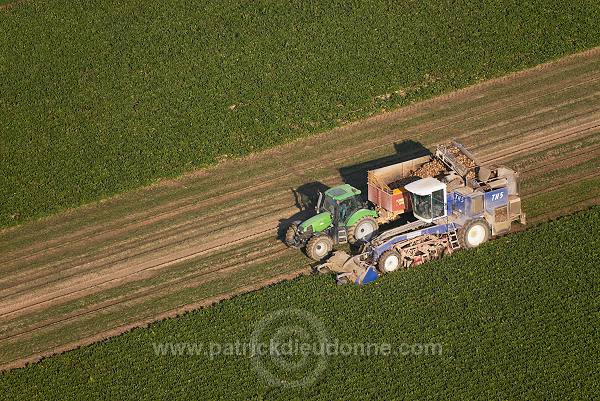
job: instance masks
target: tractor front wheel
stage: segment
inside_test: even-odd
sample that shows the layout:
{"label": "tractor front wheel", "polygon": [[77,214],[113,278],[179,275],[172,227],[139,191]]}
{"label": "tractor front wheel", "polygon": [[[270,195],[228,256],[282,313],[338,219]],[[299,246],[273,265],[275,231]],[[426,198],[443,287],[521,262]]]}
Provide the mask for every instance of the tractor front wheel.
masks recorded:
{"label": "tractor front wheel", "polygon": [[325,235],[314,235],[308,242],[306,246],[306,253],[308,257],[316,261],[320,261],[328,255],[329,255],[333,248],[333,240],[329,236]]}
{"label": "tractor front wheel", "polygon": [[298,223],[292,223],[288,228],[285,235],[285,241],[286,245],[290,246],[294,246],[295,242],[294,241],[297,231],[298,227]]}
{"label": "tractor front wheel", "polygon": [[368,241],[376,235],[378,228],[378,223],[372,216],[367,216],[360,219],[353,225],[348,229],[348,240],[350,244],[354,244],[359,241],[366,242]]}

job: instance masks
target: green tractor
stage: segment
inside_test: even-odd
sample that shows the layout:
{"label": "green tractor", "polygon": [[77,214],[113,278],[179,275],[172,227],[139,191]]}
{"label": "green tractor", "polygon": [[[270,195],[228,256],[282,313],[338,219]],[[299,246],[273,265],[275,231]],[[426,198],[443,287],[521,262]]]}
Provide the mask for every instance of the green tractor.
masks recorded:
{"label": "green tractor", "polygon": [[313,260],[321,260],[329,254],[335,245],[347,243],[354,244],[361,241],[365,242],[370,240],[378,231],[377,212],[369,208],[367,203],[360,198],[361,191],[348,184],[344,184],[329,189],[323,193],[319,193],[319,199],[315,208],[316,214],[304,221],[294,221],[287,230],[285,240],[287,245],[297,248],[305,248],[306,254]]}

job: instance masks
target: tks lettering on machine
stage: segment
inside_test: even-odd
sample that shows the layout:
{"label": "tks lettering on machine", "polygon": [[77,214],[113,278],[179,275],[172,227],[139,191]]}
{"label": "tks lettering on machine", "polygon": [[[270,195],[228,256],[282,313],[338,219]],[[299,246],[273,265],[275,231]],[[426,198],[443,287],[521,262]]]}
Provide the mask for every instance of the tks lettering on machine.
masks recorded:
{"label": "tks lettering on machine", "polygon": [[[375,280],[379,275],[420,264],[453,252],[461,248],[473,248],[496,236],[509,232],[514,221],[525,225],[525,215],[521,209],[521,201],[518,191],[518,174],[508,167],[480,166],[460,142],[453,142],[438,146],[434,155],[425,156],[373,170],[368,172],[368,202],[361,199],[361,191],[348,184],[339,185],[319,194],[315,215],[304,221],[294,221],[287,230],[285,241],[290,247],[303,248],[311,259],[323,262],[315,269],[320,272],[337,272],[337,283],[365,284]],[[335,245],[348,243],[361,250],[353,256],[343,251],[332,252]],[[399,226],[380,232],[380,225],[407,222]]]}

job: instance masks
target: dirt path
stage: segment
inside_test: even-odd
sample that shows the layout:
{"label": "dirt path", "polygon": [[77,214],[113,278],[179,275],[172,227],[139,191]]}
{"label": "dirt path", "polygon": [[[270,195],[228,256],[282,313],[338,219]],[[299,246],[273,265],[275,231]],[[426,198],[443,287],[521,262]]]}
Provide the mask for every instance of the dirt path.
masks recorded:
{"label": "dirt path", "polygon": [[543,206],[551,191],[565,191],[587,182],[596,183],[600,172],[600,48],[491,81],[258,154],[243,159],[225,162],[218,166],[16,228],[0,231],[0,368],[17,367],[42,355],[98,340],[139,325],[248,290],[279,277],[291,277],[307,269],[307,260],[299,253],[285,248],[277,238],[279,227],[300,210],[294,189],[309,195],[318,187],[347,181],[360,187],[367,169],[411,157],[452,137],[464,142],[482,162],[516,165],[522,174],[525,205],[536,211],[530,218],[537,221],[598,202],[600,195],[595,189],[569,203],[568,197],[559,205]]}

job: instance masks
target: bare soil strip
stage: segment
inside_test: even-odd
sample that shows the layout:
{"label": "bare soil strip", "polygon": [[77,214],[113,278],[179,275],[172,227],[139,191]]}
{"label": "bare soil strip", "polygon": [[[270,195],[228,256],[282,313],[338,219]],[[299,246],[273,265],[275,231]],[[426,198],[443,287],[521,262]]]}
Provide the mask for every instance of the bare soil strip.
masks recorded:
{"label": "bare soil strip", "polygon": [[588,198],[544,208],[536,203],[553,191],[564,190],[598,178],[600,137],[600,49],[596,49],[378,116],[284,146],[207,169],[42,220],[0,232],[0,369],[13,368],[50,354],[102,339],[153,321],[199,307],[309,269],[307,261],[300,253],[288,249],[277,239],[279,227],[300,209],[294,190],[305,191],[307,196],[320,185],[332,185],[346,181],[360,186],[367,169],[416,155],[450,138],[456,138],[473,150],[479,161],[522,166],[524,197],[537,212],[529,221],[537,221],[598,202],[598,193],[591,191]]}

